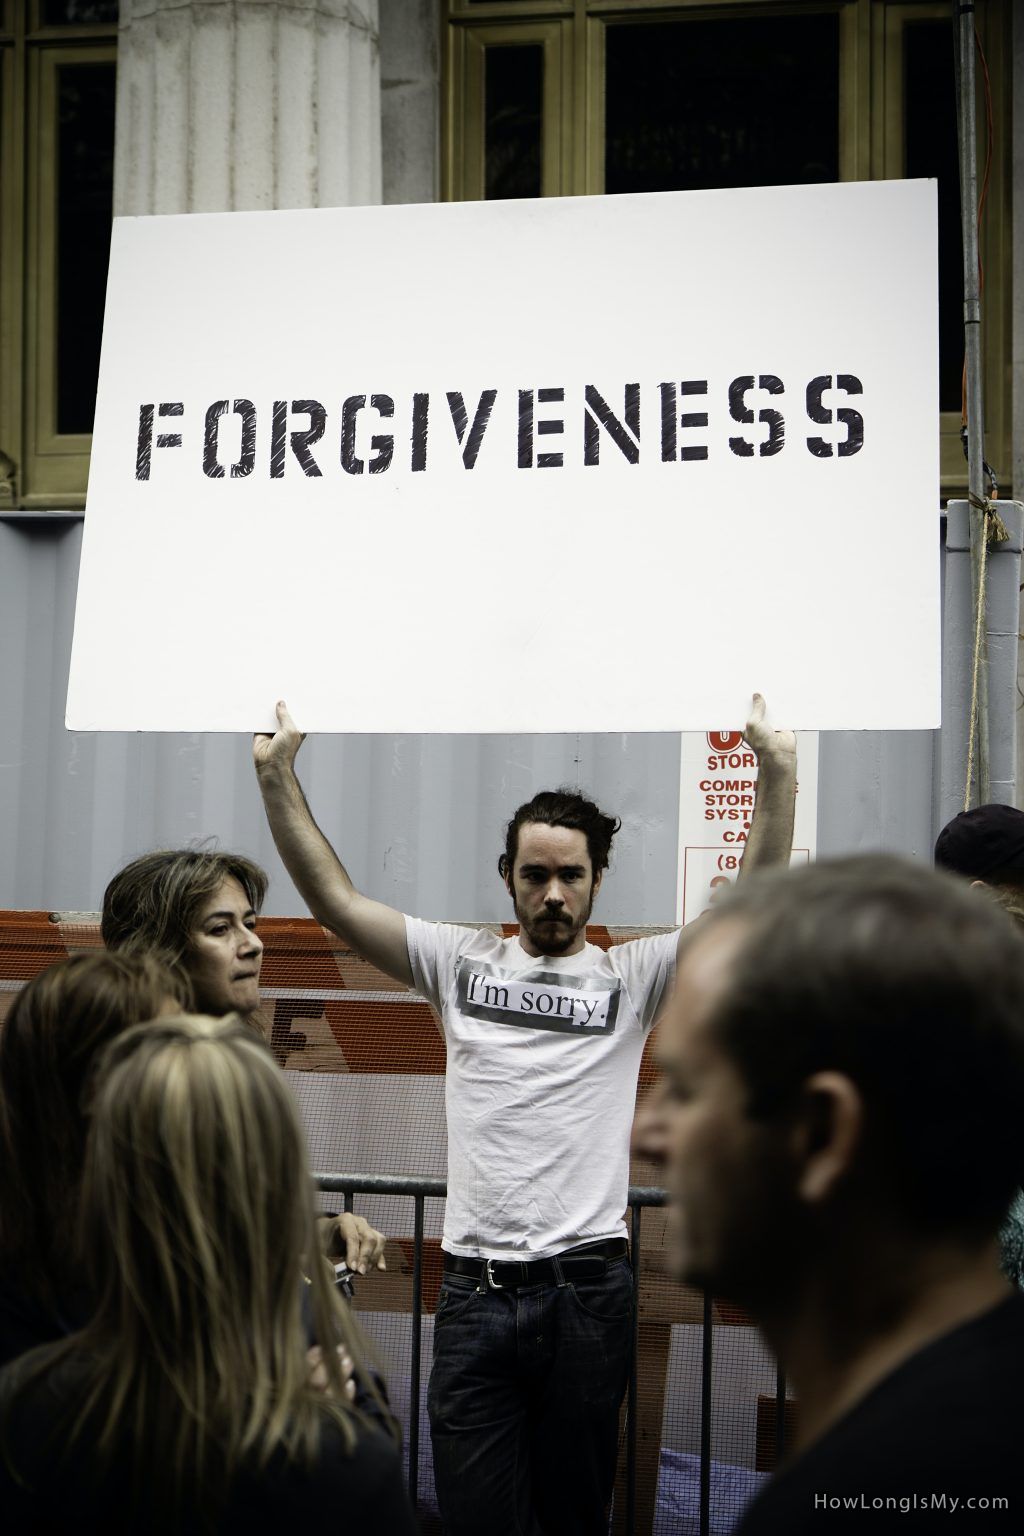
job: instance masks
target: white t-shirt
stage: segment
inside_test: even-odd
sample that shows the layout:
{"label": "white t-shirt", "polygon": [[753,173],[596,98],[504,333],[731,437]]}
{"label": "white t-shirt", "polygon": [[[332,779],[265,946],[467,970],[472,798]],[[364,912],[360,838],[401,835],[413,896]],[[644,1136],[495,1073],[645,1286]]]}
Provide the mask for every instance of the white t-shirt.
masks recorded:
{"label": "white t-shirt", "polygon": [[575,955],[530,957],[516,938],[406,917],[408,952],[416,988],[442,1019],[447,1045],[448,1195],[442,1246],[456,1256],[541,1259],[583,1242],[623,1235],[629,1171],[628,1144],[643,1044],[673,976],[677,932],[627,942],[606,952],[590,944]]}

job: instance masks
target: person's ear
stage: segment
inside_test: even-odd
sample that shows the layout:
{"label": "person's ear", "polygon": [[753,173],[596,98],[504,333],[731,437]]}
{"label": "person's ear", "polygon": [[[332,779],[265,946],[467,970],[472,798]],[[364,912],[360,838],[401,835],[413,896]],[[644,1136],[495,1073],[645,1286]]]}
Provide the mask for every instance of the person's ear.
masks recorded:
{"label": "person's ear", "polygon": [[600,888],[604,871],[600,870],[594,875],[592,883],[592,898],[596,896]]}
{"label": "person's ear", "polygon": [[503,854],[500,858],[498,864],[500,875],[510,896],[514,896],[511,874],[511,866],[507,856]]}
{"label": "person's ear", "polygon": [[824,1070],[809,1077],[803,1085],[801,1104],[796,1117],[796,1152],[799,1164],[797,1187],[800,1196],[808,1205],[818,1205],[830,1198],[856,1161],[863,1140],[864,1124],[864,1103],[857,1085],[843,1073]]}

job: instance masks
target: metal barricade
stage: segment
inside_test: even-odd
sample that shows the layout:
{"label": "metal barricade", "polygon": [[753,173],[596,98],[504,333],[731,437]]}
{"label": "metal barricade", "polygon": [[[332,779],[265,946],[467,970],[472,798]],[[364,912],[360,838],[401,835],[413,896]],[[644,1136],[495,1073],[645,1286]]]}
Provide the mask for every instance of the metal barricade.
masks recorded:
{"label": "metal barricade", "polygon": [[[444,1179],[360,1174],[316,1173],[314,1177],[320,1191],[343,1194],[345,1210],[351,1212],[356,1194],[406,1196],[414,1200],[409,1448],[409,1495],[415,1509],[418,1504],[418,1477],[420,1434],[420,1397],[422,1337],[422,1289],[425,1198],[444,1198],[448,1190]],[[630,1186],[628,1201],[633,1272],[634,1316],[634,1344],[627,1394],[624,1530],[627,1536],[634,1536],[636,1525],[637,1346],[642,1255],[641,1224],[644,1209],[665,1205],[667,1192],[658,1187]],[[709,1536],[711,1511],[713,1324],[712,1297],[703,1296],[700,1433],[699,1536]],[[780,1368],[776,1381],[774,1432],[774,1461],[781,1459],[785,1429],[786,1379]]]}

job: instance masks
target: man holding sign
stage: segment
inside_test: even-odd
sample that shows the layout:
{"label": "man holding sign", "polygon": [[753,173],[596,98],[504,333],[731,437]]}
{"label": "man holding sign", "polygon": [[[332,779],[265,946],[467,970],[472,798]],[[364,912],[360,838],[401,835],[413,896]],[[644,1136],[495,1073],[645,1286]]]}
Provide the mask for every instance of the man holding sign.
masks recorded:
{"label": "man holding sign", "polygon": [[[575,791],[541,792],[514,814],[499,867],[521,928],[515,938],[408,917],[359,893],[313,819],[293,769],[301,737],[283,704],[278,704],[279,731],[254,738],[254,757],[270,826],[284,863],[315,917],[374,965],[424,996],[442,1021],[447,1047],[448,1194],[443,1239],[445,1273],[437,1307],[429,1401],[438,1498],[448,1536],[531,1532],[588,1536],[604,1530],[616,1463],[618,1413],[627,1380],[633,1331],[632,1281],[623,1216],[628,1186],[628,1143],[643,1045],[673,976],[679,935],[670,932],[602,950],[586,942],[585,927],[620,823]],[[758,695],[745,734],[759,761],[758,801],[744,868],[788,861],[792,833],[796,759],[794,737],[765,727],[763,700]]]}

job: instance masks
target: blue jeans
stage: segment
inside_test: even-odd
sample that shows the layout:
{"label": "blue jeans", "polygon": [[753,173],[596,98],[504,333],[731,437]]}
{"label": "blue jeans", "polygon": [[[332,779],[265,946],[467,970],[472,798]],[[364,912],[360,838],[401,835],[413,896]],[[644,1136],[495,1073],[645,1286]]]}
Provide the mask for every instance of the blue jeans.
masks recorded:
{"label": "blue jeans", "polygon": [[482,1289],[474,1278],[445,1273],[434,1324],[434,1355],[428,1395],[436,1486],[445,1536],[604,1536],[615,1473],[619,1408],[627,1385],[633,1334],[632,1272],[627,1256],[610,1261],[604,1274],[558,1285],[551,1283],[498,1290]]}

